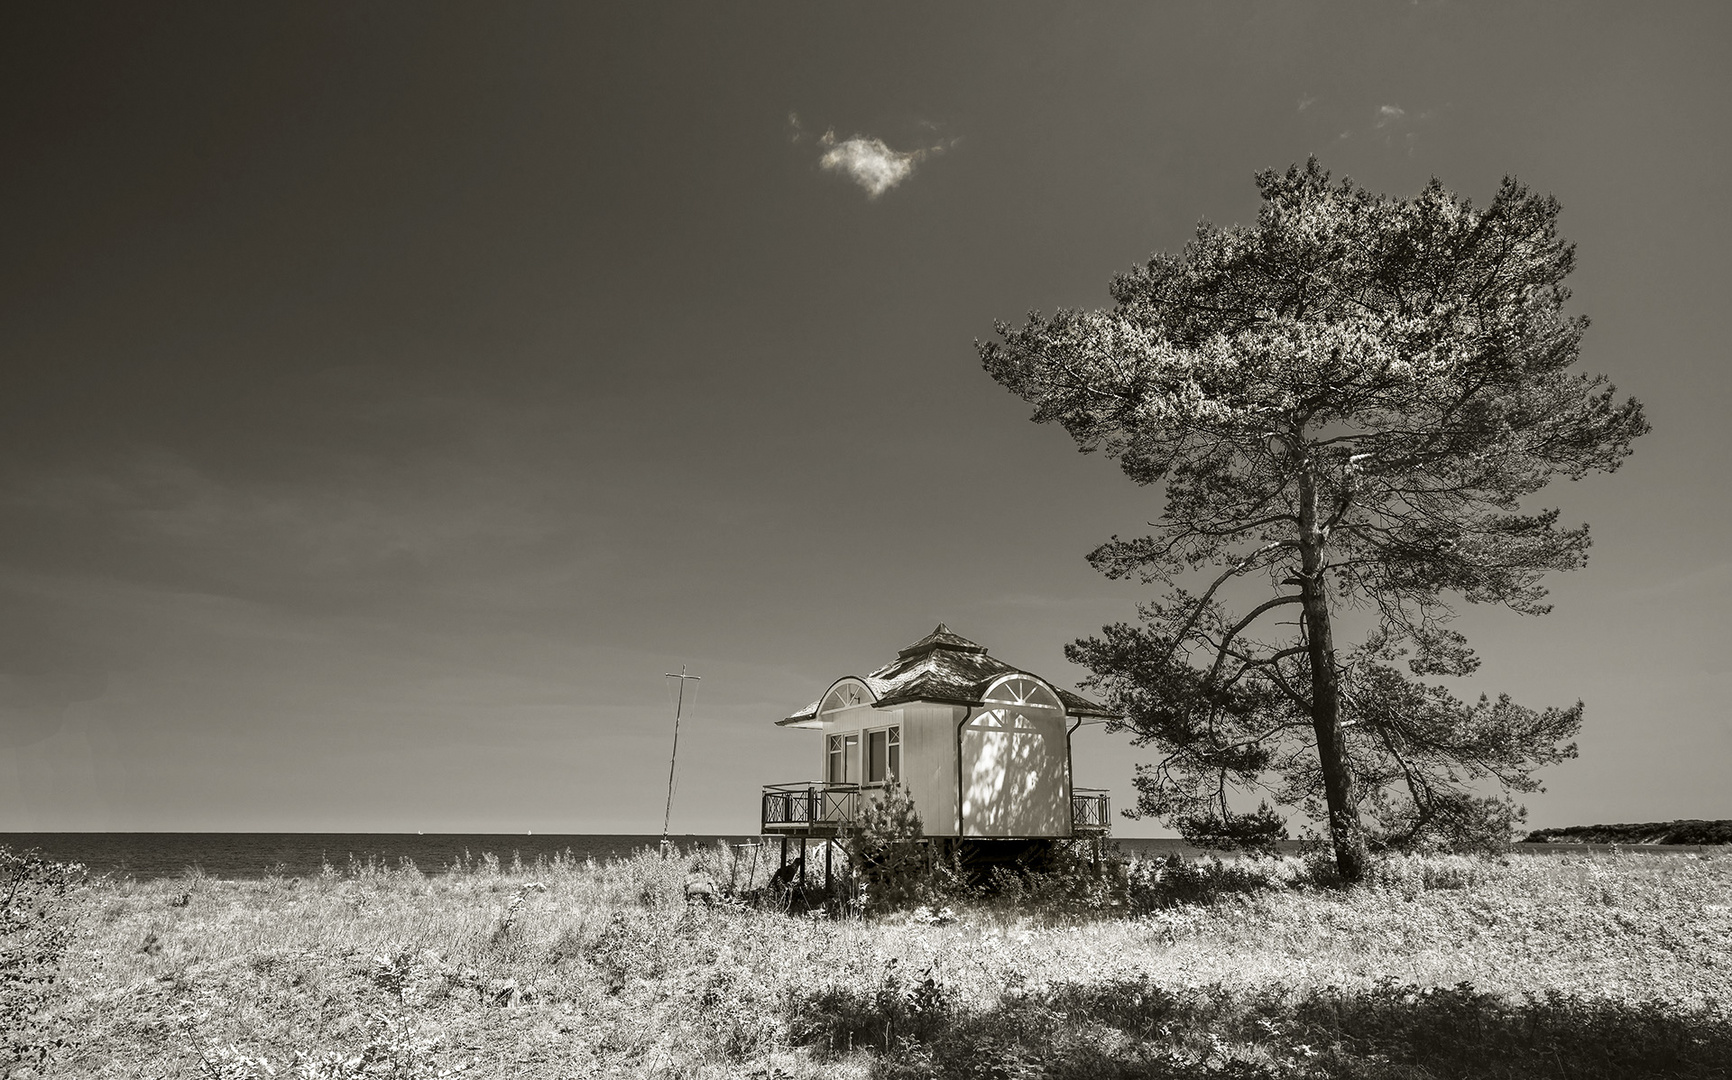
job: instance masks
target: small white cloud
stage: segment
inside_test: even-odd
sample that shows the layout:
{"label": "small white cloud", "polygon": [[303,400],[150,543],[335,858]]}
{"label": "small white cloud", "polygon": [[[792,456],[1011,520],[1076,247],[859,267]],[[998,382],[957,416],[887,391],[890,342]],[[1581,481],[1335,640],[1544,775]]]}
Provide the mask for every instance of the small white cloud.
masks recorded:
{"label": "small white cloud", "polygon": [[[874,199],[903,182],[912,173],[919,162],[954,145],[955,137],[909,151],[894,150],[880,138],[856,135],[841,141],[831,128],[814,140],[825,150],[818,161],[822,168],[842,174],[865,190],[869,199]],[[787,118],[791,141],[798,144],[810,137],[796,113],[790,112]],[[921,121],[919,126],[935,130],[938,126],[929,121]]]}
{"label": "small white cloud", "polygon": [[1320,99],[1315,96],[1308,95],[1300,98],[1298,101],[1297,106],[1299,112],[1305,112]]}
{"label": "small white cloud", "polygon": [[1375,126],[1381,128],[1400,120],[1406,115],[1405,110],[1393,105],[1381,105],[1379,109]]}
{"label": "small white cloud", "polygon": [[855,136],[837,143],[832,133],[827,133],[822,142],[831,147],[819,158],[822,168],[843,173],[866,191],[869,199],[874,199],[901,183],[913,172],[916,163],[932,151],[925,149],[907,152],[893,150],[880,139]]}

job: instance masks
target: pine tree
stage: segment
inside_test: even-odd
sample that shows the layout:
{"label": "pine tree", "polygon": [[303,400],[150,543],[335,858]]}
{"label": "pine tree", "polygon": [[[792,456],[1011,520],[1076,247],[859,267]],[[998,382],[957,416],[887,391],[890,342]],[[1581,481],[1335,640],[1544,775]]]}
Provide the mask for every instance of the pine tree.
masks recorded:
{"label": "pine tree", "polygon": [[891,910],[917,899],[924,875],[925,849],[920,843],[923,827],[912,796],[894,779],[875,797],[862,798],[859,819],[855,829],[846,835],[846,851],[852,868],[867,890],[869,906],[875,910]]}
{"label": "pine tree", "polygon": [[[989,374],[1035,406],[1034,421],[1060,423],[1086,451],[1105,451],[1135,483],[1160,487],[1165,502],[1152,536],[1108,541],[1088,557],[1101,572],[1162,587],[1135,624],[1116,624],[1066,649],[1121,714],[1135,741],[1162,754],[1138,770],[1139,811],[1172,820],[1189,839],[1222,846],[1265,844],[1286,833],[1276,810],[1236,811],[1234,805],[1257,791],[1327,821],[1342,878],[1363,876],[1369,814],[1375,842],[1470,844],[1519,814],[1507,801],[1474,794],[1494,779],[1508,791],[1535,791],[1534,770],[1572,755],[1583,707],[1529,709],[1502,697],[1467,704],[1425,678],[1470,675],[1479,661],[1450,624],[1453,600],[1500,604],[1527,616],[1548,612],[1542,575],[1584,565],[1588,527],[1560,525],[1558,510],[1523,510],[1522,501],[1556,477],[1615,470],[1648,426],[1635,399],[1619,401],[1604,377],[1573,372],[1587,320],[1564,314],[1575,249],[1557,236],[1558,203],[1506,178],[1492,204],[1479,210],[1434,182],[1408,201],[1374,195],[1345,180],[1336,186],[1314,161],[1256,176],[1263,203],[1254,227],[1200,226],[1192,242],[1113,279],[1111,309],[1038,314],[977,348]],[[1336,641],[1344,609],[1362,612],[1371,629],[1353,645]]]}

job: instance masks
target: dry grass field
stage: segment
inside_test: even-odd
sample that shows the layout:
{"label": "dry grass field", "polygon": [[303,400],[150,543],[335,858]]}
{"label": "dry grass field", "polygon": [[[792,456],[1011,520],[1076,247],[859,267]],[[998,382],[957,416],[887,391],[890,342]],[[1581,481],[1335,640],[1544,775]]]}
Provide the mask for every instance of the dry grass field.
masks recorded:
{"label": "dry grass field", "polygon": [[872,1076],[1573,1077],[1732,1076],[1732,855],[1620,854],[1398,857],[1379,862],[1374,883],[1348,891],[1327,886],[1299,859],[1178,870],[1135,863],[1124,886],[1055,887],[872,918],[792,917],[731,902],[688,906],[683,885],[695,865],[744,890],[743,871],[716,850],[665,861],[648,852],[628,860],[501,867],[493,858],[437,872],[358,865],[306,879],[94,881],[75,890],[64,906],[73,931],[36,1037],[62,1042],[43,1065],[14,1065],[12,1074],[78,1077],[762,1077]]}

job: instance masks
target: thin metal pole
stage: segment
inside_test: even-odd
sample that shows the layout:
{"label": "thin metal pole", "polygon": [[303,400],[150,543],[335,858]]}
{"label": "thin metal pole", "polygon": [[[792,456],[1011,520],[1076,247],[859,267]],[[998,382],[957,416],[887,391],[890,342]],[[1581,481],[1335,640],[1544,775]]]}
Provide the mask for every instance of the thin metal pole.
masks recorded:
{"label": "thin metal pole", "polygon": [[664,858],[668,855],[669,843],[668,835],[677,759],[677,747],[679,727],[683,706],[683,693],[685,680],[702,680],[699,676],[686,674],[686,666],[682,665],[681,673],[664,673],[664,677],[680,679],[676,708],[666,806],[664,812],[664,826],[661,841],[661,852]]}

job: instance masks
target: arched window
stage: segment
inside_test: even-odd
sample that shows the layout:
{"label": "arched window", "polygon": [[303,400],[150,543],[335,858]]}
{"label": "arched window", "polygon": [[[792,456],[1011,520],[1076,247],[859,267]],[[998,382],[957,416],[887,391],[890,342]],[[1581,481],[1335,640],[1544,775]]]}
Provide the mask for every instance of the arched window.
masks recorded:
{"label": "arched window", "polygon": [[1062,717],[1065,709],[1056,695],[1043,681],[1027,675],[1015,674],[1002,677],[988,688],[983,697],[983,710],[973,726],[1009,729],[1032,730],[1037,727],[1035,720]]}
{"label": "arched window", "polygon": [[827,693],[818,710],[820,715],[870,703],[874,700],[868,688],[857,679],[849,678],[840,681]]}

